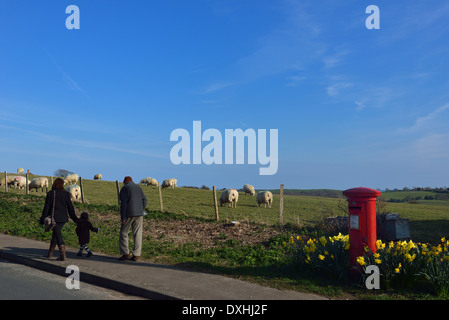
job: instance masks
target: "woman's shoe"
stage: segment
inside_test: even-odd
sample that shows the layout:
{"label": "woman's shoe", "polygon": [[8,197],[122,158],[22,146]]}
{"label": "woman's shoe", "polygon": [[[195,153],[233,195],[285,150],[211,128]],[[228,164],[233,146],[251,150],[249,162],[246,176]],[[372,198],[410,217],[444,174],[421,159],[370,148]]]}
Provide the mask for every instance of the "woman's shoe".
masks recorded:
{"label": "woman's shoe", "polygon": [[60,257],[56,260],[60,261],[64,261],[66,257],[66,254],[65,245],[60,245],[59,247]]}

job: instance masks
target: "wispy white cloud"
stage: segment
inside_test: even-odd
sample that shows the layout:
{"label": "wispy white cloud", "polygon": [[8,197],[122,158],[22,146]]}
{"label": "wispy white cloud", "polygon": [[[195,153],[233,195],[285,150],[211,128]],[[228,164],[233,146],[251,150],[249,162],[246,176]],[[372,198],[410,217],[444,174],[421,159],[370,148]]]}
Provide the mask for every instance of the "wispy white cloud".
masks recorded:
{"label": "wispy white cloud", "polygon": [[218,83],[213,83],[199,90],[195,91],[196,94],[202,94],[204,95],[216,92],[217,91],[224,89],[231,86],[235,84],[234,82],[220,82],[222,83],[216,82]]}
{"label": "wispy white cloud", "polygon": [[346,49],[344,50],[340,50],[332,54],[327,54],[329,55],[324,56],[322,60],[324,65],[325,69],[330,69],[340,65],[343,63],[345,56],[347,56],[350,52],[350,51]]}
{"label": "wispy white cloud", "polygon": [[334,97],[340,95],[343,90],[349,88],[353,87],[353,83],[349,82],[337,82],[330,85],[326,88],[327,94],[332,97]]}
{"label": "wispy white cloud", "polygon": [[76,91],[81,92],[86,98],[91,99],[90,98],[86,91],[74,80],[64,71],[56,61],[53,56],[47,53],[47,54],[50,58],[60,73],[70,89]]}
{"label": "wispy white cloud", "polygon": [[413,156],[426,159],[449,158],[449,133],[429,133],[412,142],[411,147],[411,152],[415,155]]}
{"label": "wispy white cloud", "polygon": [[[204,94],[213,93],[230,87],[230,86],[243,84],[257,80],[261,78],[280,75],[284,78],[288,77],[281,73],[288,71],[297,70],[303,67],[307,67],[310,63],[316,59],[314,52],[317,50],[316,45],[321,46],[320,44],[315,42],[315,38],[320,34],[321,28],[314,16],[308,14],[306,9],[310,4],[305,5],[301,2],[285,0],[287,1],[280,1],[278,9],[283,15],[281,22],[266,33],[260,35],[254,42],[255,44],[252,52],[237,59],[223,69],[221,79],[231,79],[230,81],[222,80],[215,81],[201,89],[195,93]],[[289,77],[287,86],[293,86],[302,79],[301,76],[294,75]]]}
{"label": "wispy white cloud", "polygon": [[302,81],[303,81],[308,78],[305,76],[291,76],[286,78],[288,81],[289,82],[284,85],[288,86],[293,87],[300,85]]}
{"label": "wispy white cloud", "polygon": [[423,116],[417,118],[412,126],[398,129],[398,133],[415,133],[420,131],[429,130],[435,128],[435,123],[438,119],[438,116],[442,114],[445,111],[449,109],[449,103],[446,104],[430,112]]}

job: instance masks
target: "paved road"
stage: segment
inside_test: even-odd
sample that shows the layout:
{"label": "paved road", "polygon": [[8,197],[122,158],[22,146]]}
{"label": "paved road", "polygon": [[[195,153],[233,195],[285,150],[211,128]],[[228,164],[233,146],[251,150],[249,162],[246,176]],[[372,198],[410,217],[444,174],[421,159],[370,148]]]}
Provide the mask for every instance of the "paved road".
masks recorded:
{"label": "paved road", "polygon": [[53,300],[113,300],[142,299],[120,293],[115,291],[109,290],[84,283],[80,283],[80,289],[67,289],[65,283],[67,278],[8,261],[0,259],[0,300],[34,300],[38,299]]}

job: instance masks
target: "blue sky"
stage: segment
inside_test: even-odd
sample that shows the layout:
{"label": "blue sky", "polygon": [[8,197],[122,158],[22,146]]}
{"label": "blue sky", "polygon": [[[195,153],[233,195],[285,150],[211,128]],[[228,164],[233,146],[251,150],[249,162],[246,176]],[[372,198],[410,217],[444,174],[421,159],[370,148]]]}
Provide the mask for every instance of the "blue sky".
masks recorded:
{"label": "blue sky", "polygon": [[[85,178],[101,172],[105,180],[122,180],[126,174],[138,180],[149,175],[159,180],[176,177],[179,185],[230,187],[239,188],[248,182],[258,188],[278,188],[282,182],[286,188],[326,188],[345,189],[358,186],[384,189],[420,186],[449,186],[449,22],[449,3],[445,1],[278,0],[104,1],[73,0],[69,1],[12,1],[0,0],[0,171],[14,172],[20,166],[36,174],[49,175],[58,169],[70,170]],[[224,135],[225,129],[278,129],[278,172],[274,175],[259,175],[260,165],[173,165],[170,160],[170,151],[176,143],[169,140],[171,132],[180,127],[192,132],[193,121],[201,121],[202,129],[216,128]],[[380,8],[380,30],[369,30],[365,27],[366,7],[372,4]],[[65,7],[76,4],[80,11],[80,30],[67,30]]]}

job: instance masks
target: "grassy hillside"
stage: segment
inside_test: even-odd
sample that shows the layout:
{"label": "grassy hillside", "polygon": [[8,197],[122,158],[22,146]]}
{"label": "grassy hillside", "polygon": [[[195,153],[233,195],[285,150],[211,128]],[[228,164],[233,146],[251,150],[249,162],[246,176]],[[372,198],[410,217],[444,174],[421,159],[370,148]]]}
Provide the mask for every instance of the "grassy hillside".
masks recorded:
{"label": "grassy hillside", "polygon": [[[163,210],[167,212],[177,213],[189,217],[197,217],[214,220],[215,215],[213,191],[200,189],[179,187],[175,189],[162,189]],[[309,226],[317,223],[322,218],[323,208],[336,206],[339,199],[314,196],[306,196],[302,197],[286,194],[284,200],[283,222],[299,226]],[[278,224],[280,220],[279,194],[274,194],[274,200],[272,208],[259,207],[256,201],[256,196],[246,195],[240,191],[237,208],[231,208],[227,206],[219,207],[219,220],[226,220],[251,221],[264,224]],[[83,179],[84,200],[89,204],[114,205],[118,204],[116,181],[88,180]],[[148,200],[148,211],[160,211],[160,202],[159,191],[157,187],[141,185]],[[9,189],[9,192],[25,194],[25,190],[19,190]],[[32,191],[31,194],[44,196],[45,193]],[[216,191],[217,202],[222,191]],[[120,182],[119,189],[124,185]]]}
{"label": "grassy hillside", "polygon": [[[346,201],[337,198],[339,190],[322,190],[285,190],[284,202],[283,223],[292,225],[297,228],[317,226],[326,216],[345,215],[345,211],[338,208],[338,204],[343,201],[343,209]],[[416,203],[396,203],[386,202],[385,211],[399,213],[401,217],[410,219],[410,229],[412,237],[415,241],[430,242],[438,241],[440,237],[449,235],[449,201],[427,200],[421,200]],[[162,190],[163,207],[165,212],[175,213],[187,217],[198,217],[209,220],[215,220],[213,190],[207,190],[181,187],[181,188]],[[271,209],[257,206],[256,197],[247,195],[241,192],[238,200],[237,208],[219,207],[219,215],[220,221],[249,221],[269,225],[276,225],[280,223],[279,192],[274,193],[274,201]],[[117,187],[115,181],[83,180],[84,195],[86,203],[111,206],[113,210],[118,211]],[[160,211],[159,191],[157,187],[141,186],[148,199],[148,211]],[[392,197],[421,196],[428,193],[427,191],[396,191],[381,194],[387,200]],[[8,192],[24,194],[24,190],[9,189]],[[44,197],[44,192],[31,192]],[[222,191],[216,191],[217,200]],[[0,191],[4,192],[3,186]],[[123,183],[119,183],[120,188]],[[326,196],[316,196],[321,194]]]}

